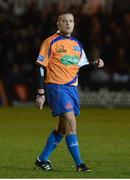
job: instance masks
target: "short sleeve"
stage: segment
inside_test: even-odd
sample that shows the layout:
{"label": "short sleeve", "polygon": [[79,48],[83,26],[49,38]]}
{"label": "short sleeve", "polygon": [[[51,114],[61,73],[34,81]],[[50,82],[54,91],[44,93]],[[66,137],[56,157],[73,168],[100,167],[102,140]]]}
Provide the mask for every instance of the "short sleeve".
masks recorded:
{"label": "short sleeve", "polygon": [[37,63],[43,66],[47,67],[49,62],[50,50],[50,44],[48,40],[45,40],[42,44],[40,50],[39,55],[36,61]]}
{"label": "short sleeve", "polygon": [[81,67],[85,65],[89,64],[89,62],[83,49],[82,50],[80,59],[78,63],[78,66]]}

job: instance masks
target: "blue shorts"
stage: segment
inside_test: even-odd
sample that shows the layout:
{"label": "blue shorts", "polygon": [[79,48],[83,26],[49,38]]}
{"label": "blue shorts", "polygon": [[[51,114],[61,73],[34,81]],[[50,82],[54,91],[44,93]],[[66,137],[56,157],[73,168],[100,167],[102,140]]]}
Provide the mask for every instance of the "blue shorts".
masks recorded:
{"label": "blue shorts", "polygon": [[76,116],[78,116],[80,113],[79,100],[79,96],[78,92],[77,87],[73,86],[69,86],[56,84],[46,84],[46,92],[49,105],[52,111],[52,115],[54,116],[58,116],[66,112],[68,112],[73,111]]}

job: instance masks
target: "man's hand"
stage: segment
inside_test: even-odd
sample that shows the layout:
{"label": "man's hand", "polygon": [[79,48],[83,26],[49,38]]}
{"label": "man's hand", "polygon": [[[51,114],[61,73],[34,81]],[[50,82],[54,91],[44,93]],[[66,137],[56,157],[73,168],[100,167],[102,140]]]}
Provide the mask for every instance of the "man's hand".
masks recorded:
{"label": "man's hand", "polygon": [[36,104],[40,109],[41,111],[43,108],[43,106],[45,102],[45,95],[43,94],[39,94],[39,92],[36,98]]}
{"label": "man's hand", "polygon": [[95,60],[93,63],[94,67],[97,68],[102,68],[104,65],[104,61],[103,60],[99,58],[100,59]]}

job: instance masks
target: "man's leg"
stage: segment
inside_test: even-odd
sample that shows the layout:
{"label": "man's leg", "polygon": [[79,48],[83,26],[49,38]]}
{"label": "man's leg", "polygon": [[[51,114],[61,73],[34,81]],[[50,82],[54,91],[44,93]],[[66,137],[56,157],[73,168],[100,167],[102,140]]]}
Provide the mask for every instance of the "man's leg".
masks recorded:
{"label": "man's leg", "polygon": [[52,167],[50,161],[48,159],[57,146],[59,144],[63,137],[64,136],[60,134],[55,130],[53,130],[49,136],[47,140],[47,142],[44,149],[39,157],[38,159],[37,157],[36,163],[35,161],[36,166],[44,170],[45,171],[53,170],[52,169]]}
{"label": "man's leg", "polygon": [[53,130],[49,136],[46,144],[44,149],[39,157],[36,161],[36,165],[40,166],[40,167],[46,171],[51,170],[52,168],[50,162],[49,163],[48,159],[52,153],[55,149],[62,139],[65,133],[64,124],[65,123],[61,121],[63,121],[61,118],[61,120],[59,119],[58,125],[55,130]]}
{"label": "man's leg", "polygon": [[63,135],[62,135],[55,130],[53,130],[50,134],[48,138],[44,149],[39,157],[40,160],[43,161],[47,161],[50,156],[55,149],[62,139]]}
{"label": "man's leg", "polygon": [[62,122],[64,118],[65,125],[66,141],[68,148],[75,162],[76,166],[77,166],[83,163],[83,162],[80,156],[80,152],[79,148],[77,135],[76,132],[76,119],[74,114],[73,111],[65,113],[61,116]]}
{"label": "man's leg", "polygon": [[80,171],[89,171],[89,169],[83,162],[80,156],[80,153],[78,141],[76,130],[76,118],[73,111],[65,113],[59,117],[64,121],[65,128],[66,138],[66,143],[70,152],[77,167],[77,170]]}

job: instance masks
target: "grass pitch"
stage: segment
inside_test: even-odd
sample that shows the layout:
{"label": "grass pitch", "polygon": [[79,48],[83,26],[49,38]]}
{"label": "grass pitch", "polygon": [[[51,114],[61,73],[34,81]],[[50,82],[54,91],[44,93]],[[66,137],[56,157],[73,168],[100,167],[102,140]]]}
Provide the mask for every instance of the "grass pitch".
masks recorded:
{"label": "grass pitch", "polygon": [[50,158],[55,171],[49,172],[43,172],[39,170],[34,170],[34,163],[36,158],[42,150],[47,138],[50,131],[55,125],[57,120],[51,117],[50,112],[48,108],[44,108],[42,112],[35,108],[0,108],[0,178],[130,178],[130,109],[85,109],[85,108],[81,110],[81,116],[77,119],[77,123],[79,139],[80,148],[83,159],[92,170],[90,173],[81,173],[75,172],[75,167],[71,157],[65,144],[65,140],[62,142]]}

